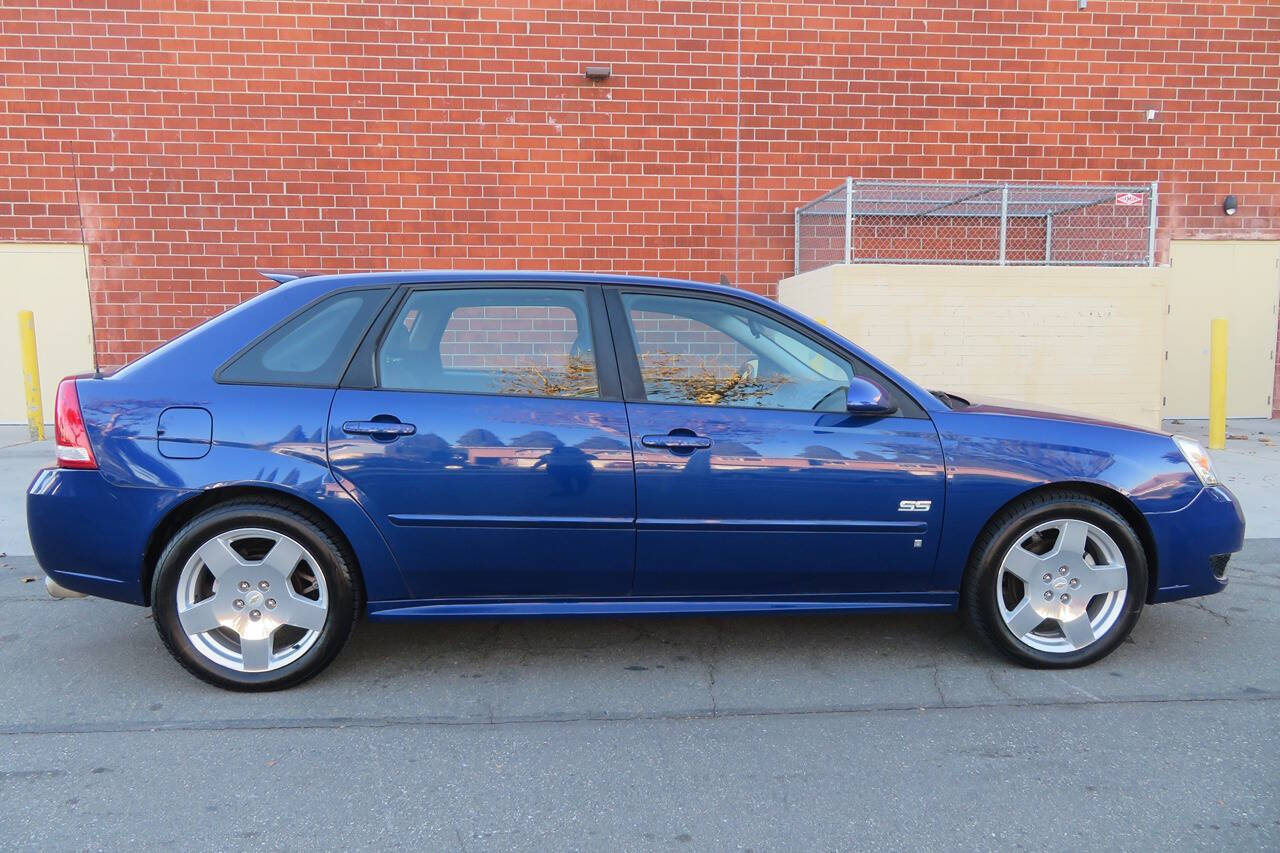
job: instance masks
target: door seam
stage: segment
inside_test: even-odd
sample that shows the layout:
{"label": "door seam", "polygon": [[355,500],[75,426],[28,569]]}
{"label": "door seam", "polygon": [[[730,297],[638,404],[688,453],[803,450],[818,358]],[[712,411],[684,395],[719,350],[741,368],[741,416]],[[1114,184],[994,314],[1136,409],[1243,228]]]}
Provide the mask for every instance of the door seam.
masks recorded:
{"label": "door seam", "polygon": [[608,332],[613,343],[613,369],[618,375],[619,387],[622,391],[622,401],[624,416],[627,428],[628,447],[631,458],[633,501],[632,525],[633,539],[632,547],[633,553],[632,575],[628,595],[634,596],[638,567],[638,520],[639,516],[638,495],[638,475],[636,467],[634,436],[630,419],[629,403],[626,399],[625,387],[622,381],[620,364],[622,357],[618,352],[617,337],[614,333],[613,319],[605,289],[602,285],[599,289],[599,295],[605,307],[605,319],[609,326]]}

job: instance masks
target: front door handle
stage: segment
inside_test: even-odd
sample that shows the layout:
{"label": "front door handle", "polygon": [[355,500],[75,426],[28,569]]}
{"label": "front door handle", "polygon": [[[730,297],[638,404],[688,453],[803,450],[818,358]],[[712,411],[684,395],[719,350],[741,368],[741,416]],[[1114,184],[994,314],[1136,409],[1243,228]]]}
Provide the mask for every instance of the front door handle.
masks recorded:
{"label": "front door handle", "polygon": [[368,421],[348,421],[342,424],[342,428],[345,433],[355,435],[368,435],[376,438],[387,439],[412,435],[416,432],[416,425],[394,421],[370,420]]}
{"label": "front door handle", "polygon": [[640,439],[643,446],[651,448],[664,448],[679,453],[690,453],[696,450],[710,448],[712,444],[712,439],[692,434],[668,434],[666,435],[645,435]]}

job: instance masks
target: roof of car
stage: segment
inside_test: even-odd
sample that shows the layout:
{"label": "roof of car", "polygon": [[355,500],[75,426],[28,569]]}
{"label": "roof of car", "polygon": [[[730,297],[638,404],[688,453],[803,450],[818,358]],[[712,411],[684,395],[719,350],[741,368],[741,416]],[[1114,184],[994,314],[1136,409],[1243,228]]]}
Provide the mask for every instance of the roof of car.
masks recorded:
{"label": "roof of car", "polygon": [[[192,358],[209,357],[211,370],[224,362],[228,354],[226,341],[231,338],[238,346],[263,334],[267,329],[317,300],[339,289],[382,285],[502,283],[517,285],[544,284],[589,284],[655,288],[720,295],[756,303],[830,339],[903,388],[924,408],[937,411],[946,407],[922,387],[843,336],[835,330],[765,296],[724,284],[602,273],[574,273],[543,271],[516,271],[421,270],[337,273],[331,274],[271,270],[262,274],[278,284],[165,344],[122,369],[116,378],[137,374],[165,362],[162,353],[181,353],[179,371],[189,372]],[[201,349],[202,341],[211,337],[220,338],[219,345]],[[269,304],[275,305],[262,318],[254,307]]]}
{"label": "roof of car", "polygon": [[263,271],[263,275],[285,286],[305,281],[311,285],[323,284],[338,287],[367,284],[460,283],[508,282],[515,284],[546,283],[574,283],[677,288],[751,296],[749,292],[719,284],[653,277],[612,274],[532,271],[406,270],[392,271],[341,273],[298,273]]}

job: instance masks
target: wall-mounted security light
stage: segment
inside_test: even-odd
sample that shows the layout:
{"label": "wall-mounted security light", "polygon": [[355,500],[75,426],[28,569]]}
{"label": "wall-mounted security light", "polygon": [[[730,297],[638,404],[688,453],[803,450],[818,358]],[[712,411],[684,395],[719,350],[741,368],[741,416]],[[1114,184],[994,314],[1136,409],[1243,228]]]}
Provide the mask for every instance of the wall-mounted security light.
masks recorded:
{"label": "wall-mounted security light", "polygon": [[1227,195],[1222,206],[1223,212],[1228,216],[1235,215],[1238,209],[1238,198],[1234,195]]}
{"label": "wall-mounted security light", "polygon": [[611,75],[611,70],[610,66],[587,66],[584,71],[584,76],[588,79],[594,81],[602,81],[608,79]]}
{"label": "wall-mounted security light", "polygon": [[1157,110],[1153,108],[1150,108],[1146,110],[1145,116],[1147,121],[1155,120],[1158,114]]}
{"label": "wall-mounted security light", "polygon": [[1077,6],[1078,10],[1085,10],[1087,7],[1088,0],[1078,0]]}

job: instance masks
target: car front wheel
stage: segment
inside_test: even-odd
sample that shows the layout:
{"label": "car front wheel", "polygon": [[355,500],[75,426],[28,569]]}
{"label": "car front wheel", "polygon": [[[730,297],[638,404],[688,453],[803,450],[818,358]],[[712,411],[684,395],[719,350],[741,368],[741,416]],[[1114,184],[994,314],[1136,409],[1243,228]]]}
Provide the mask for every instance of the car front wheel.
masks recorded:
{"label": "car front wheel", "polygon": [[153,582],[152,601],[157,630],[169,650],[184,667],[205,681],[233,690],[271,690],[291,686],[315,675],[334,658],[351,632],[357,612],[358,595],[349,560],[337,542],[315,520],[288,507],[260,501],[236,501],[220,505],[197,516],[175,534],[160,557]]}
{"label": "car front wheel", "polygon": [[962,606],[970,623],[993,646],[1017,662],[1034,667],[1057,668],[1087,665],[1107,655],[1124,640],[1138,620],[1146,596],[1147,570],[1144,548],[1129,523],[1109,505],[1079,494],[1064,492],[1031,496],[1000,513],[980,538],[962,590]]}

